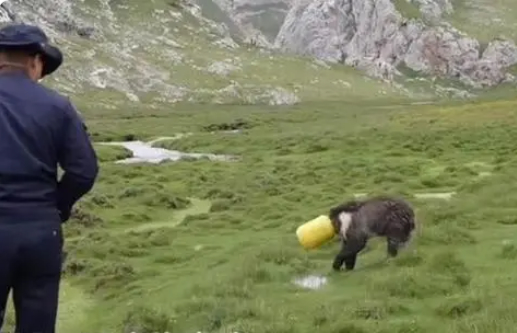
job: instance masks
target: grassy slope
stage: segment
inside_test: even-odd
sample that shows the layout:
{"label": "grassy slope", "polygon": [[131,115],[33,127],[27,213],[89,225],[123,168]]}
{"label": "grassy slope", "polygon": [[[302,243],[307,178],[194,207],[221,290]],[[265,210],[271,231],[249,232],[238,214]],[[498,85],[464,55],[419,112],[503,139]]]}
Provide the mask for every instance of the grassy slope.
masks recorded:
{"label": "grassy slope", "polygon": [[[446,15],[444,19],[460,30],[477,39],[484,45],[495,38],[502,37],[517,40],[517,2],[510,0],[451,0],[454,10],[451,15]],[[404,0],[391,0],[402,15],[408,18],[421,19],[422,17],[417,5]]]}
{"label": "grassy slope", "polygon": [[[512,240],[515,234],[515,178],[516,100],[445,106],[397,106],[351,103],[317,103],[282,109],[235,106],[180,106],[153,111],[151,116],[145,109],[128,114],[126,120],[99,118],[86,110],[88,122],[96,133],[110,137],[137,136],[168,135],[192,130],[196,135],[162,145],[185,150],[240,154],[244,160],[228,164],[192,161],[154,166],[126,166],[109,163],[114,151],[99,151],[104,160],[98,186],[79,206],[86,215],[67,224],[69,258],[66,282],[90,294],[84,325],[71,326],[74,332],[123,332],[123,326],[142,332],[160,331],[183,332],[313,332],[317,329],[327,332],[513,332],[516,323],[514,301],[513,265],[517,252]],[[413,246],[391,265],[368,267],[384,257],[384,244],[376,240],[360,258],[359,269],[351,274],[331,274],[329,267],[337,246],[334,242],[308,254],[300,248],[293,232],[299,224],[327,210],[329,206],[358,192],[392,192],[403,193],[454,191],[460,193],[452,202],[413,199],[422,225]],[[206,134],[201,126],[243,118],[253,126],[242,134]],[[329,274],[330,283],[320,291],[303,291],[290,284],[293,278],[311,273]],[[191,215],[178,225],[187,196],[212,201],[208,212],[205,200],[190,207]],[[142,225],[158,221],[157,229],[138,230]],[[479,177],[479,173],[489,171],[492,177]],[[63,300],[63,310],[73,300]],[[170,229],[163,225],[170,220]]]}
{"label": "grassy slope", "polygon": [[449,19],[454,26],[485,43],[496,37],[503,36],[517,41],[517,2],[510,0],[452,0],[455,11]]}
{"label": "grassy slope", "polygon": [[[99,108],[110,105],[118,108],[125,99],[123,92],[128,89],[140,97],[143,103],[163,102],[175,99],[173,91],[186,92],[182,99],[203,102],[222,100],[226,102],[242,101],[280,87],[294,93],[303,100],[336,100],[345,97],[365,99],[400,93],[399,89],[387,84],[366,78],[357,70],[342,66],[323,67],[308,59],[269,54],[253,48],[226,49],[215,45],[222,37],[216,30],[200,22],[187,11],[172,7],[165,0],[141,1],[131,1],[129,6],[116,1],[111,2],[109,7],[102,6],[100,1],[90,0],[75,6],[75,14],[98,27],[99,40],[85,40],[63,34],[61,41],[69,55],[63,70],[72,73],[67,77],[49,78],[48,82],[64,89],[72,85],[70,79],[76,87],[74,95],[88,94],[95,97],[89,101]],[[97,69],[105,69],[116,74],[108,74],[111,81],[120,80],[121,91],[110,89],[99,91],[90,87],[85,81]],[[237,70],[226,75],[213,74],[207,71],[211,64],[223,61],[235,66]],[[233,82],[238,82],[240,95],[233,96],[231,90],[228,94],[218,91],[229,86]],[[169,97],[160,96],[162,91],[172,91]],[[93,59],[85,50],[95,52]],[[260,101],[268,101],[267,96]]]}

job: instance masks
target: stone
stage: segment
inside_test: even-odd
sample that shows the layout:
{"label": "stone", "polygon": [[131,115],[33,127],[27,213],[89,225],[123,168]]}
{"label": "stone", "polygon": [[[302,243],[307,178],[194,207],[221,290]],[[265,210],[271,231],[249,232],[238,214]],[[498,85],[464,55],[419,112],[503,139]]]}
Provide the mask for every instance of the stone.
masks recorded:
{"label": "stone", "polygon": [[[397,69],[402,64],[413,70],[425,74],[456,79],[472,87],[478,88],[496,85],[511,79],[506,73],[507,68],[517,63],[517,48],[511,40],[497,40],[490,43],[483,53],[479,42],[446,23],[428,26],[423,21],[408,20],[401,15],[390,0],[299,0],[291,8],[275,40],[275,47],[285,52],[314,57],[321,60],[334,63],[343,63],[366,71],[368,75],[389,80],[401,74]],[[433,6],[444,6],[443,12],[451,11],[450,3],[445,0],[436,0]],[[431,0],[419,1],[422,6],[430,6]]]}

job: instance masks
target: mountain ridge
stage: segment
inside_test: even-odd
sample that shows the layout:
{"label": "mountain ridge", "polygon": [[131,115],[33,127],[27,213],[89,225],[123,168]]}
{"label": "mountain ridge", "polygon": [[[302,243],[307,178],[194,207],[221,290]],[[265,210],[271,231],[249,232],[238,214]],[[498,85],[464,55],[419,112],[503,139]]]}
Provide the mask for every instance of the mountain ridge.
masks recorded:
{"label": "mountain ridge", "polygon": [[[517,62],[517,48],[511,39],[494,39],[490,42],[480,42],[465,35],[445,21],[436,26],[426,23],[454,13],[454,2],[438,0],[380,1],[327,0],[312,1],[268,0],[253,2],[245,0],[226,0],[202,1],[184,0],[166,1],[156,0],[145,3],[102,0],[85,0],[74,3],[68,0],[36,1],[10,0],[5,3],[0,18],[4,23],[16,20],[41,25],[66,52],[67,62],[60,74],[45,81],[69,95],[96,101],[96,107],[112,108],[129,103],[171,103],[184,102],[293,104],[303,101],[348,98],[382,98],[388,96],[421,100],[448,97],[468,98],[484,93],[486,88],[504,86],[514,87],[515,80],[511,70]],[[435,48],[427,53],[428,45],[434,43]],[[337,28],[324,28],[333,22]]]}

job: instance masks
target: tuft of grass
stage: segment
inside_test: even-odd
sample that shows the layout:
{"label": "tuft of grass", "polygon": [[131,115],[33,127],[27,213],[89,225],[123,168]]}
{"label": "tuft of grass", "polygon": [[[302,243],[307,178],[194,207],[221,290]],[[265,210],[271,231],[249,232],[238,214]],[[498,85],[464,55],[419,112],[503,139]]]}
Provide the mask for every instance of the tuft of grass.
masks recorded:
{"label": "tuft of grass", "polygon": [[451,1],[455,11],[445,19],[449,21],[456,27],[473,37],[485,43],[502,36],[514,40],[517,35],[515,34],[516,8],[515,2],[508,0],[503,0],[495,2],[487,0],[478,0],[474,1],[460,0]]}
{"label": "tuft of grass", "polygon": [[514,244],[508,242],[504,242],[501,248],[501,250],[499,254],[500,257],[506,259],[512,259],[512,260],[517,258],[517,246]]}
{"label": "tuft of grass", "polygon": [[112,162],[128,158],[132,156],[132,153],[128,150],[122,147],[115,146],[99,145],[95,145],[94,149],[95,149],[98,158],[100,162]]}
{"label": "tuft of grass", "polygon": [[471,297],[459,296],[453,296],[446,299],[436,308],[436,312],[438,316],[443,317],[449,319],[455,319],[474,314],[482,310],[484,306],[483,301],[478,298],[470,296]]}
{"label": "tuft of grass", "polygon": [[175,320],[172,315],[163,313],[157,310],[143,306],[134,306],[136,307],[128,311],[123,321],[123,333],[140,332],[165,332],[169,331],[173,332],[175,329],[174,324]]}
{"label": "tuft of grass", "polygon": [[403,17],[410,19],[422,19],[422,15],[418,6],[412,2],[407,0],[392,0],[393,3],[398,12],[400,12]]}

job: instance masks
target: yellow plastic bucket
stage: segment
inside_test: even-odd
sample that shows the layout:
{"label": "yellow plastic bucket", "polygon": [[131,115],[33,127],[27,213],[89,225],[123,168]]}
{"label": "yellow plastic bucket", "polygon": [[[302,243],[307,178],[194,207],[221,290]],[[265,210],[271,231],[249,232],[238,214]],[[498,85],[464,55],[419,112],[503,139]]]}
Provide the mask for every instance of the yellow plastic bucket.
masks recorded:
{"label": "yellow plastic bucket", "polygon": [[299,243],[306,249],[314,249],[319,247],[331,239],[335,236],[335,232],[333,227],[331,221],[328,216],[322,215],[314,219],[305,223],[297,228],[296,233]]}

